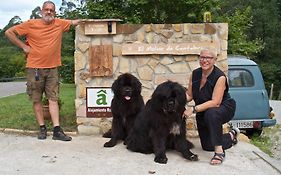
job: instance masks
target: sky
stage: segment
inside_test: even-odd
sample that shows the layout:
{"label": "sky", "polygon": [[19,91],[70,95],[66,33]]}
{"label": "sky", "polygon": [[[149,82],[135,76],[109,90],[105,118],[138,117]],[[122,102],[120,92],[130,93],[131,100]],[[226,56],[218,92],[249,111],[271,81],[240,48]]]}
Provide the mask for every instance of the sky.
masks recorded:
{"label": "sky", "polygon": [[[38,6],[41,8],[44,1],[45,2],[47,0],[0,0],[0,29],[2,29],[9,23],[10,19],[14,17],[15,16],[19,16],[23,22],[29,19],[32,11],[33,10]],[[56,5],[56,11],[58,14],[61,3],[61,0],[53,0],[53,1]]]}

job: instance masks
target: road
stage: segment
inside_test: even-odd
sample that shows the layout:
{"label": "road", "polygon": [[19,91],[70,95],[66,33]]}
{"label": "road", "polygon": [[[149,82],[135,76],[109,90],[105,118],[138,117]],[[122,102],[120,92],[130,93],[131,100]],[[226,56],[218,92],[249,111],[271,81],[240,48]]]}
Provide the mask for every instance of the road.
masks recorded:
{"label": "road", "polygon": [[0,82],[0,98],[3,97],[4,97],[17,94],[20,93],[24,93],[26,90],[26,82]]}

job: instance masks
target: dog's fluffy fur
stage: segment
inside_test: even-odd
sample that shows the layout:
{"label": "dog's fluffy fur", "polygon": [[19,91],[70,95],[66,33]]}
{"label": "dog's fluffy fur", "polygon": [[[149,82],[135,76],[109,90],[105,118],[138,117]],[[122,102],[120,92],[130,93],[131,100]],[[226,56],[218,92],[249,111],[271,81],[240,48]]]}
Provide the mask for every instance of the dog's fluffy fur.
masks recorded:
{"label": "dog's fluffy fur", "polygon": [[114,94],[111,104],[111,109],[113,117],[112,126],[111,130],[103,135],[106,137],[111,137],[110,141],[106,142],[103,147],[112,147],[116,145],[118,140],[124,140],[127,136],[133,125],[137,115],[144,106],[144,102],[141,93],[141,83],[136,77],[128,73],[126,73],[119,76],[113,83],[111,88]]}
{"label": "dog's fluffy fur", "polygon": [[183,157],[189,160],[195,161],[198,160],[197,155],[193,154],[190,150],[194,145],[186,139],[186,124],[185,120],[182,116],[185,109],[186,102],[186,98],[185,91],[184,87],[179,84],[175,82],[170,81],[166,81],[158,86],[152,95],[152,97],[146,104],[144,110],[141,111],[136,119],[134,126],[126,140],[126,144],[128,149],[136,152],[147,153],[154,153],[155,157],[154,161],[160,163],[167,163],[166,150],[169,149],[174,149],[182,153]]}

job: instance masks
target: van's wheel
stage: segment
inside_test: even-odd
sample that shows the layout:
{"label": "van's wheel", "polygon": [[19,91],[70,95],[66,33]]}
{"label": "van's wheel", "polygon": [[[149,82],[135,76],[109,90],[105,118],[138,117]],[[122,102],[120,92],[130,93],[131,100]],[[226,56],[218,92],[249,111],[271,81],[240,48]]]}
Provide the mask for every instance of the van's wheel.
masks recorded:
{"label": "van's wheel", "polygon": [[252,138],[254,136],[260,136],[262,132],[262,129],[249,129],[247,130],[246,131],[246,135],[250,138]]}

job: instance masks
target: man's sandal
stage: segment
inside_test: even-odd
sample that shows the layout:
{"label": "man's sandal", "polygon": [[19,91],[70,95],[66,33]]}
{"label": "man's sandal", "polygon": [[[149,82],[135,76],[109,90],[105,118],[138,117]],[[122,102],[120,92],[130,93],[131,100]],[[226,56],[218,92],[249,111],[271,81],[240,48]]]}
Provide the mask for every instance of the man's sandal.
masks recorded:
{"label": "man's sandal", "polygon": [[[225,152],[221,153],[215,153],[213,157],[210,162],[211,165],[218,165],[222,164],[223,161],[225,157]],[[219,161],[215,163],[214,164],[214,160]]]}

